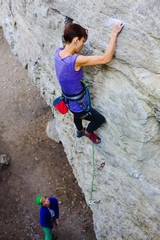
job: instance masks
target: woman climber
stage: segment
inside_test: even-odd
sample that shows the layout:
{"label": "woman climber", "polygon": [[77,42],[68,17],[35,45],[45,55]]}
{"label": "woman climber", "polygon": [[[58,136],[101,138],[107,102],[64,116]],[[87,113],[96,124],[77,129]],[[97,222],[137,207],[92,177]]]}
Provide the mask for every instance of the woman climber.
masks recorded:
{"label": "woman climber", "polygon": [[[89,56],[84,56],[78,54],[88,37],[87,32],[84,28],[77,24],[72,23],[67,25],[64,30],[64,39],[66,44],[64,48],[57,48],[55,55],[55,67],[58,80],[65,97],[65,101],[68,107],[74,116],[74,122],[76,126],[77,130],[77,137],[87,136],[93,143],[100,143],[101,141],[100,137],[93,132],[102,125],[101,124],[105,122],[105,117],[91,107],[88,110],[88,101],[84,87],[82,83],[83,74],[82,67],[87,66],[100,65],[109,63],[112,59],[115,50],[117,38],[118,35],[121,31],[124,25],[121,21],[116,21],[114,25],[112,30],[110,39],[109,44],[104,54],[105,55]],[[82,123],[82,118],[89,121],[88,127],[84,130]],[[81,95],[80,99],[76,100],[75,96],[79,96]],[[66,99],[68,95],[70,98]],[[67,100],[72,98],[74,100]]]}

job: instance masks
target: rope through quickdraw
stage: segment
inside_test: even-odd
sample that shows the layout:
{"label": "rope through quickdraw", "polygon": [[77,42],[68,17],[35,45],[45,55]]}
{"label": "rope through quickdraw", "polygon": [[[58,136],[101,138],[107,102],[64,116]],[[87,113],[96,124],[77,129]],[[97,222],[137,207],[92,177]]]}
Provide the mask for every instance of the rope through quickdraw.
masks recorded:
{"label": "rope through quickdraw", "polygon": [[[93,204],[98,204],[103,202],[103,200],[93,201],[92,199],[93,189],[94,183],[94,179],[95,173],[94,175],[95,168],[94,153],[94,142],[92,145],[92,163],[93,161],[92,165],[93,169],[92,174],[92,182],[91,186],[90,199],[88,205],[87,204],[86,208],[82,214],[77,220],[76,222],[68,226],[63,226],[63,225],[60,227],[67,228],[71,228],[78,224],[79,222],[87,212],[89,208],[90,205]],[[106,163],[102,163],[99,168],[95,169],[97,170],[101,170],[101,168],[103,168],[105,164]]]}

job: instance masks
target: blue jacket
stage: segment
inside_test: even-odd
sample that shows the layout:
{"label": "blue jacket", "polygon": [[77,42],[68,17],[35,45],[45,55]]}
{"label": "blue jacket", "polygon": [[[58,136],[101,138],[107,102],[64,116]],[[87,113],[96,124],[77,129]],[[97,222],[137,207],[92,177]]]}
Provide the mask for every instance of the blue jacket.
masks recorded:
{"label": "blue jacket", "polygon": [[[53,222],[51,222],[51,215],[47,207],[43,206],[41,206],[40,211],[40,223],[42,227],[44,227],[52,229],[53,227]],[[50,204],[49,208],[53,210],[55,213],[55,218],[58,219],[59,217],[59,209],[58,202],[56,198],[51,197],[50,199],[49,197]]]}

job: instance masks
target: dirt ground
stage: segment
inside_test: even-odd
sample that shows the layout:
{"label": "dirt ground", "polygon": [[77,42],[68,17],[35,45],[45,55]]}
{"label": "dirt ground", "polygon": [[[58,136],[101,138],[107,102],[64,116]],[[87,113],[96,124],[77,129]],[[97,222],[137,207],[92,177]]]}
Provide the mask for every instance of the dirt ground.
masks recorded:
{"label": "dirt ground", "polygon": [[[11,52],[10,48],[3,36],[3,32],[0,28],[0,154],[7,154],[10,158],[10,165],[7,169],[0,170],[0,240],[40,240],[44,239],[44,233],[39,223],[39,206],[35,205],[35,201],[36,197],[42,194],[49,196],[53,196],[57,198],[59,202],[60,212],[60,221],[61,225],[67,226],[75,222],[83,212],[86,206],[84,197],[75,179],[71,168],[68,163],[62,144],[51,141],[46,135],[45,131],[48,120],[52,117],[51,111],[44,101],[40,96],[39,90],[31,84],[26,71]],[[75,227],[69,228],[61,227],[55,230],[59,240],[96,240],[93,228],[91,211],[88,212]]]}

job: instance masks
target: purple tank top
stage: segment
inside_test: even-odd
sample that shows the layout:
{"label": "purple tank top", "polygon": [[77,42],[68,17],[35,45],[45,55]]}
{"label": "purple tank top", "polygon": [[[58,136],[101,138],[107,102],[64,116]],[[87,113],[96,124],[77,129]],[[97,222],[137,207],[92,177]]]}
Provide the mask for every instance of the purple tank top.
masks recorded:
{"label": "purple tank top", "polygon": [[[61,58],[59,54],[60,51],[64,49],[65,48],[58,48],[55,53],[55,66],[57,78],[63,92],[69,95],[75,95],[81,92],[83,88],[82,84],[80,82],[83,76],[83,72],[81,68],[79,71],[75,71],[75,63],[78,56],[79,55],[76,55],[68,56],[62,59]],[[83,110],[76,101],[69,101],[69,109],[74,112],[79,112],[83,111]],[[85,99],[85,104],[87,104],[86,100]]]}

